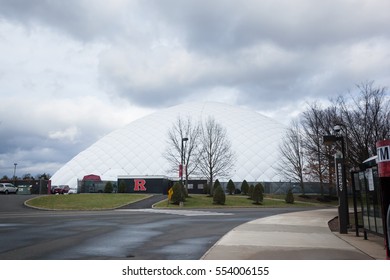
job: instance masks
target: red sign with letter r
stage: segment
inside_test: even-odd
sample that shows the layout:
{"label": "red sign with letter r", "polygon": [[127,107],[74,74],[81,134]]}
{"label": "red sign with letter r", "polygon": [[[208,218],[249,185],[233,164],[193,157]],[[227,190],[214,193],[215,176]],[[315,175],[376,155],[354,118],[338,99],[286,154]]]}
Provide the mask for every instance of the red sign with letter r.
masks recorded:
{"label": "red sign with letter r", "polygon": [[134,179],[134,191],[145,191],[147,190],[145,186],[146,185],[146,181],[143,179]]}

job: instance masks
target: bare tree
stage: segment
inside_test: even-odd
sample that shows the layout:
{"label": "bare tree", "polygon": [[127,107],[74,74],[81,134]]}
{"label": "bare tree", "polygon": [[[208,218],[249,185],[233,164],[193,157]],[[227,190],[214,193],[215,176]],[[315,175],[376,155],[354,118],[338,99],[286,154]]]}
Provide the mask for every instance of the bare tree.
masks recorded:
{"label": "bare tree", "polygon": [[307,168],[306,173],[310,179],[320,182],[321,195],[324,195],[324,182],[328,181],[330,184],[332,180],[331,176],[332,172],[333,155],[329,147],[323,145],[323,135],[330,135],[330,129],[336,122],[336,113],[337,111],[335,107],[329,107],[326,109],[322,109],[317,103],[309,104],[309,108],[302,115],[301,123],[303,128],[304,136],[303,143],[303,147],[307,156]]}
{"label": "bare tree", "polygon": [[199,145],[201,129],[198,123],[194,123],[192,119],[188,116],[184,118],[184,117],[179,116],[176,121],[168,132],[167,148],[165,152],[164,156],[170,164],[169,172],[178,172],[179,166],[181,164],[182,146],[182,138],[189,138],[186,142],[184,147],[183,152],[185,171],[185,179],[187,183],[190,175],[195,173],[198,167]]}
{"label": "bare tree", "polygon": [[304,151],[306,163],[306,170],[305,174],[312,180],[318,181],[322,184],[327,181],[332,185],[335,181],[332,175],[334,172],[334,162],[333,155],[342,148],[338,142],[332,147],[323,145],[322,141],[322,137],[333,133],[333,127],[337,124],[342,126],[346,150],[345,156],[347,167],[356,167],[369,157],[375,155],[376,151],[375,145],[378,140],[390,137],[390,100],[385,88],[381,87],[375,87],[373,82],[368,82],[357,85],[357,91],[337,98],[332,105],[325,108],[322,108],[315,103],[311,104],[307,110],[301,114],[301,123],[303,132],[302,147]]}
{"label": "bare tree", "polygon": [[335,103],[339,107],[342,126],[346,129],[345,133],[347,137],[348,147],[348,158],[350,165],[357,166],[366,159],[376,154],[376,149],[375,145],[378,140],[384,139],[390,136],[390,102],[386,94],[386,88],[375,87],[373,82],[368,82],[357,85],[359,96],[355,97],[350,93],[347,100],[344,96],[340,96]]}
{"label": "bare tree", "polygon": [[231,143],[228,137],[226,129],[218,123],[211,117],[209,117],[202,126],[200,142],[201,146],[199,157],[199,162],[198,164],[200,172],[208,179],[211,189],[214,177],[226,177],[230,175],[230,173],[234,166],[235,155],[231,147]]}
{"label": "bare tree", "polygon": [[300,187],[303,194],[305,193],[304,184],[304,155],[302,145],[302,137],[300,129],[299,121],[292,121],[290,128],[286,132],[285,136],[282,142],[279,147],[279,150],[281,154],[281,160],[278,166],[279,172],[285,177],[295,182],[299,182]]}

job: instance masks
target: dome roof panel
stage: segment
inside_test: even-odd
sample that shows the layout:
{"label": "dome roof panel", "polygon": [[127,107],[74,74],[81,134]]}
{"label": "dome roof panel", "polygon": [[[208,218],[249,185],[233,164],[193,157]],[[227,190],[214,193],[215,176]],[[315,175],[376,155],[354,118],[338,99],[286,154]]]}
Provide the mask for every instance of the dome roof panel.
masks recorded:
{"label": "dome roof panel", "polygon": [[236,156],[235,170],[232,174],[231,178],[236,181],[241,181],[245,179],[249,181],[271,181],[280,180],[277,172],[274,167],[279,157],[278,147],[285,129],[283,125],[254,111],[234,106],[217,103],[192,103],[180,105],[165,109],[134,121],[122,128],[114,131],[100,139],[88,148],[77,155],[56,172],[52,177],[53,184],[67,184],[72,186],[77,184],[77,178],[81,179],[84,175],[96,172],[101,176],[108,172],[111,178],[120,171],[117,175],[158,175],[177,176],[176,173],[167,173],[169,165],[163,155],[167,145],[167,133],[179,116],[185,117],[189,116],[195,121],[204,120],[211,116],[226,129]]}

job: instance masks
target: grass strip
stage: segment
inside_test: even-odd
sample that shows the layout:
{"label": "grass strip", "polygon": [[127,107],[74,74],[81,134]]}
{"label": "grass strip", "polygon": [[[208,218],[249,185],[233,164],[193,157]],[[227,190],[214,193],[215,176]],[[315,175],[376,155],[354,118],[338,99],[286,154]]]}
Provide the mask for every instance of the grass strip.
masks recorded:
{"label": "grass strip", "polygon": [[[292,204],[289,204],[284,201],[284,199],[280,199],[271,197],[265,197],[262,204],[257,205],[253,204],[253,200],[249,199],[248,200],[248,196],[240,195],[226,195],[226,200],[225,205],[217,205],[213,204],[213,198],[209,196],[205,195],[201,195],[191,194],[184,203],[184,208],[236,208],[234,207],[241,208],[249,207],[256,208],[275,207],[279,208],[286,207],[318,207],[331,206],[327,204],[312,202],[300,201],[296,201]],[[160,202],[155,205],[156,208],[179,208],[180,206],[172,204],[168,204],[167,200],[165,200]]]}
{"label": "grass strip", "polygon": [[54,195],[40,196],[26,201],[26,205],[43,209],[52,210],[99,210],[112,209],[120,207],[141,200],[150,196],[151,195],[145,194],[110,194],[100,193],[98,194],[81,194],[59,195]]}

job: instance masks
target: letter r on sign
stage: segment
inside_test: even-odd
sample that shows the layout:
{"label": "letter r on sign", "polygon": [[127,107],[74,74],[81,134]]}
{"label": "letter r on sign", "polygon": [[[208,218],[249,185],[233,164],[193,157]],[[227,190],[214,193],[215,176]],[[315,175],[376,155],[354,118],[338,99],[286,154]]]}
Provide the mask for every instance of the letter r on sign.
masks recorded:
{"label": "letter r on sign", "polygon": [[134,191],[146,191],[146,186],[145,188],[146,181],[143,179],[134,179]]}

